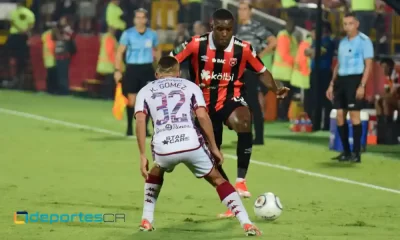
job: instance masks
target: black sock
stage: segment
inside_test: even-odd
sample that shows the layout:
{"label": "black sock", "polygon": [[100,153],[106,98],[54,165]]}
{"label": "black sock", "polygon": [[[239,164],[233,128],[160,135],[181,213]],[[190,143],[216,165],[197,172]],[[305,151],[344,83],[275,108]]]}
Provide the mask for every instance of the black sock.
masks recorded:
{"label": "black sock", "polygon": [[359,154],[361,150],[361,144],[362,128],[361,124],[357,124],[359,125],[353,125],[353,152],[357,154]]}
{"label": "black sock", "polygon": [[349,138],[348,126],[349,125],[345,124],[342,126],[338,126],[338,130],[340,138],[342,143],[343,149],[345,153],[350,153],[350,147],[348,138]]}
{"label": "black sock", "polygon": [[229,182],[229,180],[221,165],[218,165],[217,170],[218,168],[218,170],[221,174],[225,180]]}
{"label": "black sock", "polygon": [[237,153],[238,161],[238,173],[237,177],[240,178],[245,178],[248,168],[250,161],[252,149],[253,141],[251,132],[247,133],[238,133]]}
{"label": "black sock", "polygon": [[134,113],[134,108],[132,107],[128,107],[126,108],[127,110],[127,119],[128,129],[132,129]]}

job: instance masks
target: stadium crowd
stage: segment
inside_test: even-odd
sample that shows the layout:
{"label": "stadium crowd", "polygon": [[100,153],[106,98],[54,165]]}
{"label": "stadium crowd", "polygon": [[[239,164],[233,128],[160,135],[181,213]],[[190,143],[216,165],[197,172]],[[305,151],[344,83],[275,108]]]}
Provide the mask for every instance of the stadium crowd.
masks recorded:
{"label": "stadium crowd", "polygon": [[[35,69],[28,66],[32,43],[31,37],[40,33],[43,52],[43,64],[47,71],[46,78],[46,91],[52,94],[67,95],[72,91],[69,76],[71,60],[82,49],[77,43],[76,36],[100,36],[96,70],[92,83],[100,85],[98,96],[109,99],[114,98],[114,72],[118,70],[125,71],[125,66],[121,69],[114,68],[122,32],[132,27],[137,20],[134,11],[140,8],[146,9],[146,20],[158,35],[157,46],[152,46],[167,55],[174,47],[179,46],[192,35],[201,35],[210,31],[209,19],[206,14],[203,0],[180,0],[176,1],[166,0],[153,1],[145,0],[92,0],[76,1],[72,0],[44,1],[23,1],[17,0],[18,7],[10,13],[10,31],[5,47],[9,52],[7,61],[9,66],[3,86],[11,88],[20,85]],[[251,42],[259,56],[275,78],[291,89],[289,97],[278,104],[277,119],[281,121],[292,121],[302,118],[310,119],[314,131],[330,129],[330,115],[333,104],[324,96],[331,80],[338,42],[342,37],[342,30],[333,19],[339,11],[353,11],[360,22],[359,30],[369,36],[374,35],[375,56],[391,53],[395,54],[389,43],[391,23],[386,15],[394,11],[381,0],[324,0],[324,21],[322,26],[321,57],[317,69],[314,61],[316,37],[315,24],[316,9],[307,4],[315,4],[317,0],[276,0],[272,1],[254,0],[241,2],[234,13],[237,17],[239,22],[236,32],[239,38]],[[378,116],[378,129],[399,128],[400,117],[397,117],[397,125],[393,124],[395,112],[400,110],[398,78],[395,61],[389,56],[377,60],[381,67],[385,80],[381,91],[366,99],[365,107],[375,108]],[[263,144],[263,129],[265,101],[268,90],[259,85],[248,84],[248,96],[254,97],[247,100],[252,108],[256,133],[255,143]],[[277,17],[287,20],[284,28],[276,31],[253,19],[253,8]],[[188,63],[182,63],[182,76],[189,78]],[[165,11],[155,9],[155,3],[165,6],[176,6]],[[296,25],[309,31],[309,34],[301,36]],[[257,75],[253,76],[248,72],[244,79],[257,79]],[[382,136],[380,142],[388,142],[387,137]],[[170,39],[170,31],[174,37]]]}

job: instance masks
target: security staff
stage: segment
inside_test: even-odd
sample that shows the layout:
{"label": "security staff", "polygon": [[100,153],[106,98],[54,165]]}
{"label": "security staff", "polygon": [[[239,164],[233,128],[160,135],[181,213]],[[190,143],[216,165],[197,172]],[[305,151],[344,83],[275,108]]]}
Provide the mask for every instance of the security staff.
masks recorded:
{"label": "security staff", "polygon": [[122,34],[116,56],[115,69],[114,78],[116,82],[122,80],[123,62],[122,55],[126,52],[125,60],[127,65],[125,75],[122,84],[124,93],[128,94],[127,121],[128,119],[127,136],[133,136],[133,126],[132,126],[136,96],[140,89],[155,78],[155,75],[153,67],[153,61],[155,56],[157,62],[160,57],[161,53],[158,47],[159,43],[157,33],[151,29],[146,27],[148,19],[146,10],[142,8],[135,11],[135,15],[134,22],[135,26],[124,31]]}
{"label": "security staff", "polygon": [[[276,37],[258,22],[251,19],[252,11],[252,6],[246,1],[241,1],[238,9],[239,21],[239,27],[236,36],[243,40],[250,42],[260,58],[267,56],[273,52],[277,43]],[[254,145],[264,145],[264,119],[258,96],[261,89],[261,86],[259,77],[256,73],[249,71],[245,71],[243,78],[247,91],[246,101],[247,101],[252,112],[255,131]],[[267,90],[262,89],[265,95]]]}
{"label": "security staff", "polygon": [[[344,151],[343,153],[332,159],[342,161],[361,162],[360,151],[361,153],[361,140],[362,130],[360,118],[360,112],[362,105],[365,92],[365,87],[371,73],[374,52],[372,43],[368,36],[358,31],[359,22],[353,13],[345,14],[343,21],[343,26],[347,36],[340,41],[338,52],[338,64],[336,65],[330,85],[326,93],[327,98],[333,101],[333,106],[337,111],[337,124]],[[346,117],[349,112],[353,128],[353,153],[350,152],[348,126],[346,123]]]}

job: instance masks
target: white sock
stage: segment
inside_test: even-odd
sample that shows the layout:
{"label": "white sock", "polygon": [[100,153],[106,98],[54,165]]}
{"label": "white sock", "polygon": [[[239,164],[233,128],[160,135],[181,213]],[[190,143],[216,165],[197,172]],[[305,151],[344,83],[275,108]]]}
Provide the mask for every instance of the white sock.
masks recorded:
{"label": "white sock", "polygon": [[249,218],[248,214],[242,202],[240,197],[236,191],[233,187],[229,182],[225,182],[217,187],[217,191],[223,204],[225,204],[231,211],[239,221],[242,227],[245,224],[252,224],[252,223]]}
{"label": "white sock", "polygon": [[236,184],[238,182],[242,182],[246,180],[243,178],[237,178],[236,180]]}
{"label": "white sock", "polygon": [[142,220],[145,219],[149,221],[151,223],[153,223],[154,219],[154,213],[157,199],[160,192],[162,186],[161,184],[157,184],[151,183],[146,182],[144,188],[144,205],[143,209]]}

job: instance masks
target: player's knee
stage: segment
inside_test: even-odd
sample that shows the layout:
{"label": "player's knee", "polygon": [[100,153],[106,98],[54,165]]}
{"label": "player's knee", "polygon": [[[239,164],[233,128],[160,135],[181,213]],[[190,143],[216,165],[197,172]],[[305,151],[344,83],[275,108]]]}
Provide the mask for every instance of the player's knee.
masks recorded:
{"label": "player's knee", "polygon": [[251,121],[249,117],[243,117],[241,118],[236,118],[231,121],[232,128],[237,132],[246,132],[251,131]]}

